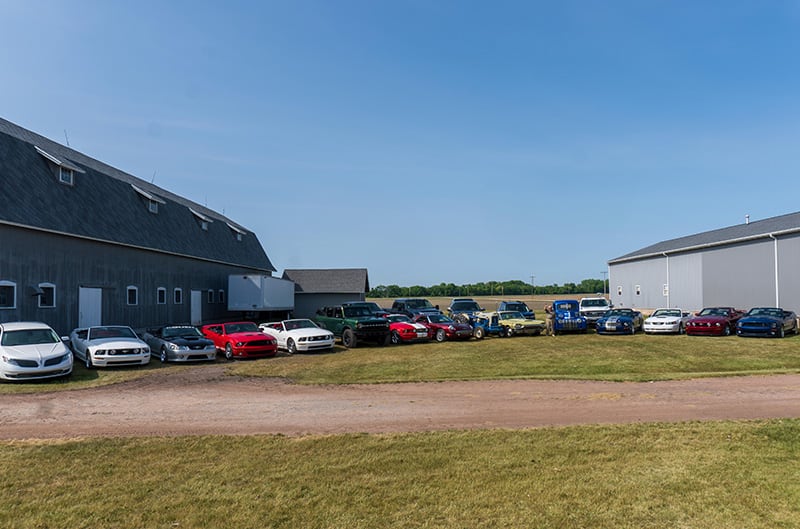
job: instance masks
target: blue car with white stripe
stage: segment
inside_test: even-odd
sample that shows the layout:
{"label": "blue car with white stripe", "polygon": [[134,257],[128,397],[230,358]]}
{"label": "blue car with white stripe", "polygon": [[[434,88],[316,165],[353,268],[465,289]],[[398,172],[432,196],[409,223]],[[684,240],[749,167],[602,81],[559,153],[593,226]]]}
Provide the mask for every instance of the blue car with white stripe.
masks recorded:
{"label": "blue car with white stripe", "polygon": [[605,315],[596,322],[596,332],[599,334],[634,334],[638,331],[641,331],[643,326],[643,317],[641,313],[629,308],[617,308],[606,312]]}

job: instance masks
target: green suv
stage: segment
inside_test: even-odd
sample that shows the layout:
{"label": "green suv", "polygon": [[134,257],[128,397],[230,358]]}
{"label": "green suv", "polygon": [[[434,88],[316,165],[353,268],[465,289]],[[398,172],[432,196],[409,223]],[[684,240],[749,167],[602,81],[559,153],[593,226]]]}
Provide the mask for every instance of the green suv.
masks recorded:
{"label": "green suv", "polygon": [[340,337],[343,346],[350,348],[356,347],[360,341],[373,342],[380,346],[388,345],[390,341],[390,332],[388,319],[374,316],[368,308],[363,306],[346,306],[338,305],[320,308],[312,319],[316,323],[321,327],[333,332],[335,336]]}

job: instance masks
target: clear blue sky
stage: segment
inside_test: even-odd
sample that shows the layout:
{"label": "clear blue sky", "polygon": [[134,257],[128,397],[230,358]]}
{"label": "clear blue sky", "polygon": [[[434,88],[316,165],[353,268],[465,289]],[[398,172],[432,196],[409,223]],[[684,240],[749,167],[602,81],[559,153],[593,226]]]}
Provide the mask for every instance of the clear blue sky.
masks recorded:
{"label": "clear blue sky", "polygon": [[600,278],[608,260],[656,242],[734,224],[799,211],[797,196],[800,171],[800,7],[799,1],[512,1],[362,0],[215,2],[183,1],[0,1],[3,41],[0,51],[0,116],[63,143],[67,132],[71,147],[218,211],[255,232],[279,272],[286,268],[368,267],[371,284],[423,285],[519,279],[542,285]]}

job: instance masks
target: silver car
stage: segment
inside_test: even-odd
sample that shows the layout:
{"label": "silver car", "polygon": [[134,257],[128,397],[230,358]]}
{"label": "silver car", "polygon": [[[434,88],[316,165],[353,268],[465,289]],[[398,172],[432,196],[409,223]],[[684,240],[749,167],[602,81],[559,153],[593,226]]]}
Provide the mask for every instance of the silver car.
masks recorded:
{"label": "silver car", "polygon": [[149,329],[141,336],[150,348],[151,355],[158,355],[161,362],[166,363],[171,361],[178,362],[211,361],[216,360],[216,349],[213,341],[205,337],[196,327],[187,325],[173,325]]}

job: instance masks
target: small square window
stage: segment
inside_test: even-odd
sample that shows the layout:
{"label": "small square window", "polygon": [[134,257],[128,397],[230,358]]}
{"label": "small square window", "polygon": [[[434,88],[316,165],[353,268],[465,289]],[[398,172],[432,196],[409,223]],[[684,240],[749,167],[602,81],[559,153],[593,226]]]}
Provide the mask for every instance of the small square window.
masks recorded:
{"label": "small square window", "polygon": [[152,213],[157,214],[158,212],[158,204],[159,203],[154,200],[149,200],[148,203],[148,211]]}
{"label": "small square window", "polygon": [[38,306],[41,308],[53,308],[56,306],[55,299],[55,285],[48,283],[42,283],[38,285],[39,289],[38,298]]}
{"label": "small square window", "polygon": [[182,289],[178,288],[177,287],[174,291],[173,296],[173,300],[174,304],[182,304]]}
{"label": "small square window", "polygon": [[16,284],[9,281],[0,281],[0,309],[12,309],[16,308]]}
{"label": "small square window", "polygon": [[201,220],[200,223],[201,230],[208,231],[209,227],[209,225],[208,221],[204,220]]}
{"label": "small square window", "polygon": [[59,182],[69,185],[74,185],[74,170],[66,168],[62,166],[59,166]]}
{"label": "small square window", "polygon": [[237,231],[235,236],[237,241],[242,241],[242,234],[238,232]]}
{"label": "small square window", "polygon": [[157,290],[157,304],[161,305],[166,304],[166,289],[160,286]]}
{"label": "small square window", "polygon": [[138,288],[134,286],[127,286],[127,305],[138,305]]}

